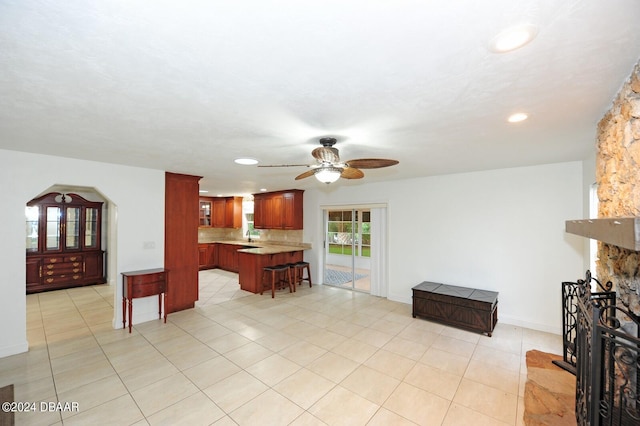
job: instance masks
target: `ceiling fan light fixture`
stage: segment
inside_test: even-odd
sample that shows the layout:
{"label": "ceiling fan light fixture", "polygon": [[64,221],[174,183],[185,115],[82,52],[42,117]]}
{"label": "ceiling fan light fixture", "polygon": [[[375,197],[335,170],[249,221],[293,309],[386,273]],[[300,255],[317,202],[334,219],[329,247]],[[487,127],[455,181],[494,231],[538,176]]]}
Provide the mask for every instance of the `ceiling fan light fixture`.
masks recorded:
{"label": "ceiling fan light fixture", "polygon": [[318,181],[328,184],[332,183],[336,181],[341,177],[342,169],[330,166],[325,166],[327,167],[322,167],[317,169],[314,175]]}

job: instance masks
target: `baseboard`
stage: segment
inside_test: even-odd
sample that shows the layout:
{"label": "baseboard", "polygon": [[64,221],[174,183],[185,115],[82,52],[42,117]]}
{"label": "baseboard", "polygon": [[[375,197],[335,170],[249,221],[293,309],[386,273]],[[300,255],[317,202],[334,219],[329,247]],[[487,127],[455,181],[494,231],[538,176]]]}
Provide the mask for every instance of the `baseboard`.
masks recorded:
{"label": "baseboard", "polygon": [[[500,306],[498,306],[498,324],[502,323],[548,333],[560,335],[562,334],[562,325],[554,326],[543,324],[522,320],[522,319],[506,315],[500,313]],[[413,305],[412,296],[407,297],[406,295],[389,294],[387,298],[392,301]]]}

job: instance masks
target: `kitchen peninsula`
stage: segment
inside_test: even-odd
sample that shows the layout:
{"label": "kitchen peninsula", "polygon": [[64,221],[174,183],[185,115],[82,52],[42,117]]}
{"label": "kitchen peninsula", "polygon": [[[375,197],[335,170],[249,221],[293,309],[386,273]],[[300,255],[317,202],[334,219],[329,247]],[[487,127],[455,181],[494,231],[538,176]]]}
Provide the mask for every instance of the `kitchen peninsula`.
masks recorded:
{"label": "kitchen peninsula", "polygon": [[[205,246],[209,246],[207,252],[218,253],[218,260],[212,260],[215,264],[213,267],[229,270],[225,265],[233,265],[231,270],[238,273],[238,278],[241,289],[254,293],[259,293],[261,289],[263,267],[297,262],[303,260],[303,254],[304,250],[310,249],[312,245],[304,243],[292,244],[261,242],[249,242],[245,240],[223,240],[210,242],[206,244],[199,244],[201,253],[205,251]],[[220,257],[223,251],[233,253],[232,259],[224,261]]]}
{"label": "kitchen peninsula", "polygon": [[260,293],[262,283],[263,267],[297,262],[303,260],[303,253],[304,247],[296,246],[272,245],[267,245],[262,247],[248,248],[238,250],[239,258],[239,282],[242,290],[249,291],[253,293]]}

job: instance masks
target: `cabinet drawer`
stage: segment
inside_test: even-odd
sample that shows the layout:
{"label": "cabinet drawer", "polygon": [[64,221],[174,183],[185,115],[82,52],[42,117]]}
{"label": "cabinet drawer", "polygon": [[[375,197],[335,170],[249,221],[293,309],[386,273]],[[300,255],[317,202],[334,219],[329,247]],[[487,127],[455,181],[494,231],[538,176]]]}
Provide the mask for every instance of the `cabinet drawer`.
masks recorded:
{"label": "cabinet drawer", "polygon": [[65,256],[64,257],[64,262],[82,262],[83,258],[83,256],[78,254],[77,255]]}
{"label": "cabinet drawer", "polygon": [[49,263],[44,265],[44,270],[68,270],[72,269],[77,268],[83,269],[83,262],[63,262],[61,263]]}
{"label": "cabinet drawer", "polygon": [[47,277],[46,275],[43,279],[44,284],[65,283],[81,280],[84,276],[81,274],[62,274],[60,275]]}
{"label": "cabinet drawer", "polygon": [[80,266],[62,265],[55,268],[44,268],[41,275],[45,277],[50,276],[59,276],[63,274],[82,274],[84,269]]}
{"label": "cabinet drawer", "polygon": [[131,276],[127,278],[128,282],[135,286],[144,284],[148,283],[152,283],[160,281],[165,282],[165,273],[157,273],[155,274],[139,275],[135,276]]}
{"label": "cabinet drawer", "polygon": [[146,296],[156,295],[160,293],[165,292],[165,281],[155,281],[153,282],[147,282],[136,284],[132,284],[130,290],[131,298],[148,297]]}
{"label": "cabinet drawer", "polygon": [[62,256],[56,256],[54,257],[47,257],[43,258],[43,262],[46,266],[46,264],[50,264],[63,263],[64,261],[64,257]]}

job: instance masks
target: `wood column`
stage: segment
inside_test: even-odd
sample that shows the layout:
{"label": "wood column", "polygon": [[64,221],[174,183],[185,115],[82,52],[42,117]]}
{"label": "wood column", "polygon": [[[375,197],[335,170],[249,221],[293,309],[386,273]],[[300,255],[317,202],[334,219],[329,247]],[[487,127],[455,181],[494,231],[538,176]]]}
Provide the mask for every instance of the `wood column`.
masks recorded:
{"label": "wood column", "polygon": [[165,254],[164,265],[170,272],[170,280],[168,284],[166,312],[170,313],[186,309],[193,308],[198,297],[198,278],[199,264],[198,260],[199,188],[200,177],[167,172],[165,176]]}

